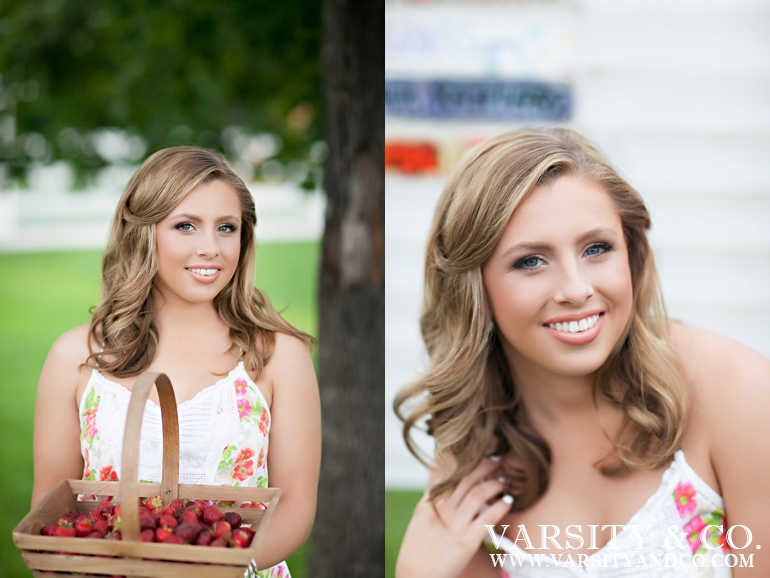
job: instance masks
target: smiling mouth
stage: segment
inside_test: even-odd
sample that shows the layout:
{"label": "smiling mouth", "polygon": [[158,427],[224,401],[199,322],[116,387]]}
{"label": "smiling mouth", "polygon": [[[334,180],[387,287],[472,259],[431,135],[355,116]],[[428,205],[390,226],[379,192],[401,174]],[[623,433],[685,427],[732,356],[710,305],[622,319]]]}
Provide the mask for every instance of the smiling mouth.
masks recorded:
{"label": "smiling mouth", "polygon": [[217,273],[220,269],[210,268],[212,269],[206,268],[188,268],[188,270],[199,275],[206,277],[211,276]]}
{"label": "smiling mouth", "polygon": [[580,333],[591,329],[597,322],[602,314],[597,314],[578,320],[559,323],[548,323],[546,326],[563,333]]}

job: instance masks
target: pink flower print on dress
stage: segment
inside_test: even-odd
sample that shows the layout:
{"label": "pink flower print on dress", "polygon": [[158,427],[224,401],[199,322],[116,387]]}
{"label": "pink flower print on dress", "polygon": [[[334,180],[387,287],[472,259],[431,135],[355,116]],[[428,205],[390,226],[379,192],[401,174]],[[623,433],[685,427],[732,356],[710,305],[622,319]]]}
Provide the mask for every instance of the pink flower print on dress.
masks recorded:
{"label": "pink flower print on dress", "polygon": [[694,516],[688,523],[684,525],[683,529],[687,534],[687,539],[691,550],[694,555],[697,552],[701,545],[701,540],[700,533],[706,524],[700,516]]}
{"label": "pink flower print on dress", "polygon": [[262,411],[259,418],[259,423],[258,425],[261,433],[266,437],[268,436],[268,431],[269,423],[267,409],[263,407]]}
{"label": "pink flower print on dress", "polygon": [[242,397],[246,395],[247,391],[247,383],[245,379],[240,378],[235,381],[235,388],[237,397]]}
{"label": "pink flower print on dress", "polygon": [[250,448],[245,448],[240,451],[235,461],[236,464],[240,463],[245,462],[251,458],[255,455],[255,451]]}
{"label": "pink flower print on dress", "polygon": [[254,473],[252,460],[249,460],[245,462],[240,462],[236,463],[232,475],[233,479],[243,482]]}
{"label": "pink flower print on dress", "polygon": [[87,409],[85,413],[85,420],[84,420],[86,431],[84,437],[87,439],[93,439],[97,437],[98,431],[95,424],[96,416],[96,409]]}
{"label": "pink flower print on dress", "polygon": [[695,498],[696,491],[690,483],[684,483],[680,482],[677,486],[673,494],[675,504],[681,518],[684,518],[694,513],[697,506],[697,502]]}
{"label": "pink flower print on dress", "polygon": [[265,466],[265,452],[264,448],[260,450],[260,451],[257,462],[257,468],[261,468]]}
{"label": "pink flower print on dress", "polygon": [[244,397],[239,399],[237,405],[239,413],[239,418],[243,419],[249,416],[253,413],[252,407],[248,400]]}
{"label": "pink flower print on dress", "polygon": [[110,465],[103,467],[100,471],[100,481],[119,481],[117,473],[111,468],[114,467]]}

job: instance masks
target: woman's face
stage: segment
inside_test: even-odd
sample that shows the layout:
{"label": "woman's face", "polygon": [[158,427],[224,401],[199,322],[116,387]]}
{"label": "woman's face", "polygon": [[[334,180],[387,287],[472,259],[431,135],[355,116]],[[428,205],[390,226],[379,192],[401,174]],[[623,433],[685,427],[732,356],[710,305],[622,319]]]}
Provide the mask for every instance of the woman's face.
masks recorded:
{"label": "woman's face", "polygon": [[591,374],[601,366],[624,332],[632,311],[633,295],[627,248],[619,214],[607,192],[598,184],[579,176],[561,176],[549,185],[536,187],[514,212],[494,253],[482,268],[484,284],[500,338],[506,355],[516,372],[537,368],[560,376],[582,376]]}
{"label": "woman's face", "polygon": [[240,250],[241,205],[236,191],[223,181],[217,180],[200,184],[190,191],[168,216],[156,225],[156,244],[158,271],[155,281],[155,288],[166,302],[179,302],[194,303],[210,301],[231,281],[238,265]]}

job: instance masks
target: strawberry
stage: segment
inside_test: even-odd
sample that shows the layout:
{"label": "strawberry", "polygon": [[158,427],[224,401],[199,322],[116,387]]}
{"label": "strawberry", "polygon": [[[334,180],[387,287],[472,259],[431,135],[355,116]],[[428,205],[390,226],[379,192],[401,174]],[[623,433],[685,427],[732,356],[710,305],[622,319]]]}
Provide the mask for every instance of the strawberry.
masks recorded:
{"label": "strawberry", "polygon": [[56,528],[57,530],[57,526],[53,525],[47,525],[49,526],[44,526],[41,530],[41,534],[45,536],[53,536],[55,533]]}
{"label": "strawberry", "polygon": [[163,540],[163,543],[170,544],[184,544],[184,542],[182,538],[174,534],[171,534]]}
{"label": "strawberry", "polygon": [[208,545],[211,547],[227,547],[227,542],[222,538],[216,538]]}
{"label": "strawberry", "polygon": [[185,508],[185,512],[193,512],[197,519],[201,519],[202,518],[204,506],[196,502],[191,504],[190,504]]}
{"label": "strawberry", "polygon": [[203,528],[199,522],[195,521],[196,522],[183,522],[177,527],[175,533],[182,538],[185,543],[194,543],[197,537],[201,532]]}
{"label": "strawberry", "polygon": [[159,516],[168,516],[176,518],[177,516],[177,510],[170,504],[167,506],[163,507],[159,514]]}
{"label": "strawberry", "polygon": [[152,496],[147,498],[145,502],[145,506],[151,511],[156,514],[159,514],[163,508],[163,504],[161,498],[158,496]]}
{"label": "strawberry", "polygon": [[210,505],[203,509],[203,521],[207,524],[212,526],[217,522],[224,519],[224,514],[218,506],[214,505]]}
{"label": "strawberry", "polygon": [[74,526],[59,525],[56,529],[53,536],[60,537],[76,537],[77,533]]}
{"label": "strawberry", "polygon": [[236,512],[232,511],[224,512],[224,518],[230,525],[234,529],[241,527],[242,520],[240,514]]}
{"label": "strawberry", "polygon": [[182,499],[178,498],[171,501],[170,504],[172,506],[176,509],[181,510],[179,511],[184,511],[186,507],[186,502]]}
{"label": "strawberry", "polygon": [[195,541],[195,545],[205,546],[209,546],[214,538],[210,531],[206,531],[204,530],[199,533]]}
{"label": "strawberry", "polygon": [[140,539],[143,542],[154,542],[155,540],[155,531],[152,529],[146,529],[141,532]]}
{"label": "strawberry", "polygon": [[183,513],[181,517],[180,522],[198,522],[200,518],[195,512],[194,510],[190,509],[186,509]]}
{"label": "strawberry", "polygon": [[109,531],[108,523],[104,520],[100,520],[94,523],[94,530],[97,531],[103,535],[101,536],[106,536]]}
{"label": "strawberry", "polygon": [[139,517],[140,529],[143,531],[149,529],[154,530],[157,525],[155,517],[148,511],[143,512]]}
{"label": "strawberry", "polygon": [[96,522],[102,519],[102,512],[97,509],[96,509],[89,511],[88,517],[91,519],[95,522]]}
{"label": "strawberry", "polygon": [[99,532],[95,531],[90,534],[84,537],[86,537],[87,538],[98,539],[102,539],[105,537]]}
{"label": "strawberry", "polygon": [[246,532],[245,529],[238,528],[232,531],[232,542],[234,548],[245,548],[249,547],[253,536]]}
{"label": "strawberry", "polygon": [[74,527],[74,525],[72,521],[66,516],[61,516],[57,521],[56,525],[60,527]]}
{"label": "strawberry", "polygon": [[93,526],[94,522],[89,518],[84,517],[77,520],[74,525],[75,530],[78,537],[84,537],[90,535],[94,530]]}
{"label": "strawberry", "polygon": [[229,523],[223,520],[220,520],[214,524],[212,531],[217,538],[226,536],[229,537],[232,529]]}
{"label": "strawberry", "polygon": [[164,542],[166,538],[172,534],[173,532],[161,526],[155,529],[155,541],[160,542]]}
{"label": "strawberry", "polygon": [[176,519],[172,516],[162,515],[159,519],[158,524],[163,527],[170,530],[174,530],[178,525]]}

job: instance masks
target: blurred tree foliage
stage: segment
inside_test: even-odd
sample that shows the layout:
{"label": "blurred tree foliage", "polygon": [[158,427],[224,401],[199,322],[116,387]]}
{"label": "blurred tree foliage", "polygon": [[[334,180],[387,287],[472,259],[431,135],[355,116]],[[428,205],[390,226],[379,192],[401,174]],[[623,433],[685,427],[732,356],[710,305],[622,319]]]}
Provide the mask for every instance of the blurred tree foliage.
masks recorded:
{"label": "blurred tree foliage", "polygon": [[180,144],[196,144],[225,151],[232,158],[234,134],[272,134],[274,145],[268,155],[284,162],[309,159],[313,143],[322,137],[319,67],[321,6],[317,0],[133,0],[121,3],[102,0],[3,0],[0,6],[0,162],[5,163],[7,178],[22,179],[29,164],[65,159],[77,167],[80,185],[84,175],[109,163],[93,145],[92,131],[113,126],[139,143],[126,152],[128,162],[138,162],[159,148]]}

